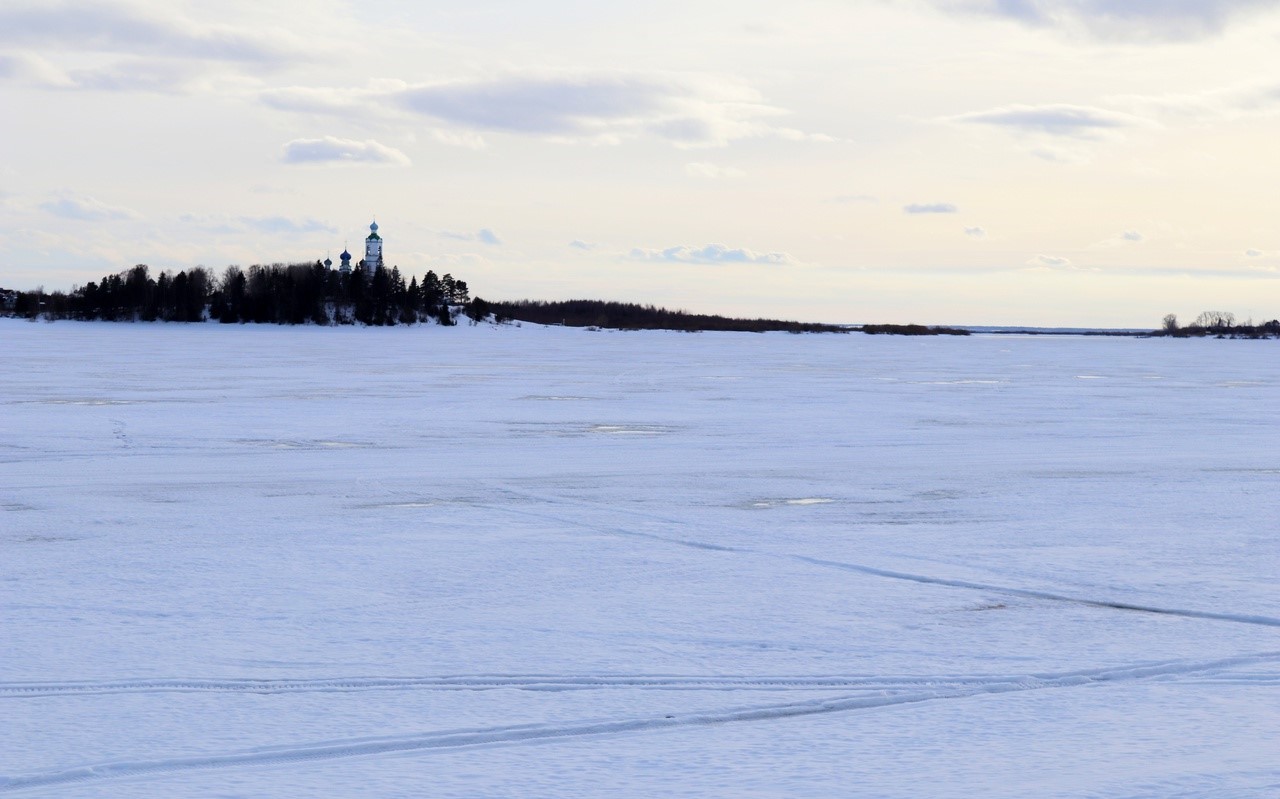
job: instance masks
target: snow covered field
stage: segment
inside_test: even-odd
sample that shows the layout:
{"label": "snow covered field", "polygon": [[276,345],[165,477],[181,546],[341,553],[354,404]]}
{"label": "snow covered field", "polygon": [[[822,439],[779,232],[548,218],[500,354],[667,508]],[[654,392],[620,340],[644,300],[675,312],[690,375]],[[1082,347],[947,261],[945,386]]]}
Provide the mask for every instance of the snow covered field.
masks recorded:
{"label": "snow covered field", "polygon": [[0,795],[67,797],[1097,797],[1280,797],[1280,422],[1280,353],[1275,342],[1004,337],[939,338],[649,333],[494,327],[353,329],[0,322]]}

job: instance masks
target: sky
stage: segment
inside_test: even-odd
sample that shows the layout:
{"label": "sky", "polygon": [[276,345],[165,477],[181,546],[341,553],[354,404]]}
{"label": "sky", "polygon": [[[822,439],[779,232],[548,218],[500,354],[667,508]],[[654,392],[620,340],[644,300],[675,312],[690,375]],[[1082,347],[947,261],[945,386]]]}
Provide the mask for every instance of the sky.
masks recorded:
{"label": "sky", "polygon": [[706,312],[837,322],[1155,327],[1168,312],[1189,323],[1201,310],[1231,310],[1241,321],[1280,317],[1280,156],[1280,0],[651,0],[647,3],[375,0],[3,1],[0,19],[0,287],[64,289],[143,263],[155,270],[321,260],[349,248],[359,259],[370,221],[377,219],[387,261],[409,274],[452,273],[485,299],[614,299]]}

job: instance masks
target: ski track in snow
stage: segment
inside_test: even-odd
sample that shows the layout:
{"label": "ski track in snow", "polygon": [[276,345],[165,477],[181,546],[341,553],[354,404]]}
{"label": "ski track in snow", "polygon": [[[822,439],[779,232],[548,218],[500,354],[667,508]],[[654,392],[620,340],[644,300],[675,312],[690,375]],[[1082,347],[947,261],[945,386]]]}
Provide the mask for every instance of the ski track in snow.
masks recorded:
{"label": "ski track in snow", "polygon": [[[0,699],[81,696],[126,693],[220,693],[265,695],[304,693],[343,693],[369,691],[466,691],[511,690],[550,692],[619,689],[690,691],[811,691],[828,690],[900,691],[924,688],[943,689],[985,685],[1002,682],[1055,679],[1059,675],[1036,673],[1015,675],[913,675],[891,676],[853,675],[713,675],[645,674],[556,675],[552,674],[492,674],[419,677],[370,677],[362,676],[303,679],[206,678],[202,677],[91,681],[21,681],[0,683]],[[1280,674],[1263,672],[1244,674],[1207,675],[1195,682],[1265,684],[1280,682]],[[1272,658],[1269,654],[1250,656],[1260,663]]]}
{"label": "ski track in snow", "polygon": [[[1093,607],[1270,627],[1280,627],[1280,618],[1262,615],[1164,607],[1113,600],[1076,596],[1058,592],[918,574],[789,553],[777,553],[741,547],[728,546],[615,527],[600,526],[552,514],[486,505],[487,509],[529,517],[542,518],[605,534],[647,539],[695,549],[784,559],[825,568],[831,568],[902,581],[980,591],[1050,601],[1071,603]],[[571,506],[589,507],[595,512],[610,510],[671,524],[684,524],[678,520],[602,506],[598,508],[589,503],[539,495],[503,488],[506,493],[550,503]]]}
{"label": "ski track in snow", "polygon": [[1280,652],[1268,652],[1210,661],[1177,661],[1049,674],[968,678],[970,682],[927,691],[834,697],[795,702],[633,718],[586,720],[566,723],[514,725],[426,732],[420,734],[327,741],[167,759],[113,761],[0,778],[0,794],[80,783],[194,771],[274,766],[399,753],[425,753],[479,747],[510,745],[755,721],[767,721],[985,695],[1195,676],[1209,676],[1238,668],[1280,660]]}

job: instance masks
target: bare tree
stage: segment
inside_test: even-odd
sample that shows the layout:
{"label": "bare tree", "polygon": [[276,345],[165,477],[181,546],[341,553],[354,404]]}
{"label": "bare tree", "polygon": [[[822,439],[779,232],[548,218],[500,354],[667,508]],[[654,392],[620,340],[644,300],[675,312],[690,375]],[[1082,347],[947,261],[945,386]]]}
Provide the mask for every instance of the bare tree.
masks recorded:
{"label": "bare tree", "polygon": [[1224,311],[1204,311],[1198,315],[1193,326],[1209,329],[1222,329],[1234,327],[1235,322],[1235,318],[1233,313]]}

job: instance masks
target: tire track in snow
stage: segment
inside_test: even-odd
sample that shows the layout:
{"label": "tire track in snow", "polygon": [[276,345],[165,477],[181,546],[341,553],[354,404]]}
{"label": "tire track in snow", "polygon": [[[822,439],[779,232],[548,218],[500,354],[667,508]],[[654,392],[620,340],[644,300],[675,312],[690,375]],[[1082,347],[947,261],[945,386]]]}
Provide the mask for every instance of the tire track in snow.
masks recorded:
{"label": "tire track in snow", "polygon": [[[1052,591],[1016,587],[912,573],[789,553],[780,553],[714,544],[615,527],[596,525],[551,514],[485,505],[487,509],[518,515],[552,520],[601,533],[652,540],[688,548],[783,559],[826,568],[831,568],[873,576],[922,584],[981,591],[1019,597],[1076,604],[1093,607],[1270,627],[1280,627],[1280,618],[1262,615],[1167,607],[1078,596]],[[563,505],[589,507],[589,504],[504,489],[507,494]],[[672,524],[682,524],[678,520],[642,513],[606,508],[614,512],[631,513],[640,517]]]}
{"label": "tire track in snow", "polygon": [[1079,604],[1094,607],[1132,611],[1189,618],[1212,620],[1273,627],[1280,627],[1280,618],[1259,615],[1227,613],[1189,609],[1172,608],[1119,601],[1094,599],[1034,589],[1026,589],[955,579],[928,576],[877,568],[863,565],[796,555],[787,555],[790,559],[810,564],[910,582],[985,591],[1020,597]]}
{"label": "tire track in snow", "polygon": [[836,697],[797,702],[633,718],[588,720],[567,723],[515,725],[438,731],[416,734],[319,742],[168,759],[110,761],[68,768],[0,778],[0,794],[79,783],[194,771],[274,766],[408,752],[426,753],[479,747],[512,745],[755,721],[769,721],[977,696],[1115,683],[1213,673],[1280,659],[1280,651],[1208,661],[1175,661],[1051,674],[998,677],[967,686],[892,695]]}

